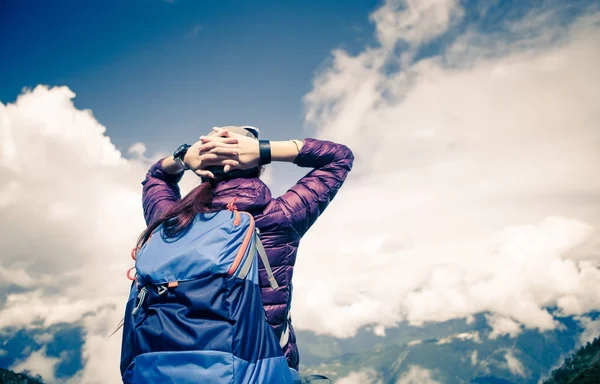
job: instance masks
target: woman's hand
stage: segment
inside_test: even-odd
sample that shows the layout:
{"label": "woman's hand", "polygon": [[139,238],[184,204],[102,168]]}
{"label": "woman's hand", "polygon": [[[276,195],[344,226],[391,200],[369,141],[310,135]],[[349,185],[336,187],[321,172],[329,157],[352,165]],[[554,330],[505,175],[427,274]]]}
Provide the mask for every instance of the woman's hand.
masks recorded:
{"label": "woman's hand", "polygon": [[227,127],[214,128],[212,133],[206,136],[201,136],[199,141],[203,144],[199,147],[200,153],[204,156],[211,156],[210,159],[227,159],[232,161],[227,161],[223,170],[227,172],[233,169],[248,169],[258,166],[260,162],[259,143],[257,139],[227,131]]}
{"label": "woman's hand", "polygon": [[[217,145],[212,146],[212,151],[202,147],[206,144],[202,140],[196,141],[188,150],[183,160],[184,164],[191,170],[199,176],[214,178],[212,172],[205,170],[204,167],[215,166],[224,166],[226,172],[233,167],[238,166],[238,153],[239,149],[238,142],[239,138],[234,136],[229,132],[223,129],[214,129],[213,133],[210,137],[214,138],[219,140]],[[242,137],[241,135],[235,135]]]}

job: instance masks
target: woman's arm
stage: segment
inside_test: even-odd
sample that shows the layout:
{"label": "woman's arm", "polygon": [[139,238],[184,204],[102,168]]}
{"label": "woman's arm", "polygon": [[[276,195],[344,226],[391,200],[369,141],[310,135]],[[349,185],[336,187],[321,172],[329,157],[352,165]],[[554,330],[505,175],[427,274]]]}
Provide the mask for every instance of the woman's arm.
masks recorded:
{"label": "woman's arm", "polygon": [[184,174],[175,163],[171,155],[169,158],[161,159],[149,169],[143,182],[142,200],[145,222],[148,225],[173,206],[177,201],[181,199],[180,190],[178,184]]}
{"label": "woman's arm", "polygon": [[[297,232],[302,235],[312,226],[318,217],[325,209],[342,185],[352,167],[354,158],[351,149],[341,144],[313,139],[307,139],[302,142],[298,140],[270,142],[272,161],[292,162],[301,167],[309,167],[313,169],[277,200],[286,215]],[[256,140],[230,133],[231,137],[238,137],[238,144],[233,146],[237,154],[239,165],[231,168],[245,169],[258,166],[260,161],[259,146]],[[200,149],[212,153],[220,153],[220,148],[225,146],[218,137],[200,137],[204,143]]]}
{"label": "woman's arm", "polygon": [[344,182],[353,165],[354,157],[352,151],[346,146],[329,141],[324,141],[313,139],[305,139],[303,146],[292,162],[298,166],[314,168],[307,175],[302,178],[291,188],[287,192],[277,199],[295,229],[301,236],[305,234],[323,212],[334,197]]}

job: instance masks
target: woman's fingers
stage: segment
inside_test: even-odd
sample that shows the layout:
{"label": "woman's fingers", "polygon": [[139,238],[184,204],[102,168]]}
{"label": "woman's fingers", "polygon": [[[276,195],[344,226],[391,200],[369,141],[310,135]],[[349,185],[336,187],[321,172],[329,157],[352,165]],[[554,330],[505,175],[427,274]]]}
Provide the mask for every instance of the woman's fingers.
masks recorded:
{"label": "woman's fingers", "polygon": [[232,157],[236,157],[238,154],[237,149],[233,148],[234,149],[228,148],[217,147],[209,150],[201,150],[200,153],[201,156],[205,154],[213,154]]}
{"label": "woman's fingers", "polygon": [[225,173],[230,172],[230,171],[235,169],[239,164],[239,161],[233,160],[227,160],[223,162],[224,166],[224,171]]}
{"label": "woman's fingers", "polygon": [[235,155],[237,152],[238,146],[234,144],[227,144],[216,142],[209,142],[199,146],[199,151],[202,155],[202,153],[215,153],[230,154]]}
{"label": "woman's fingers", "polygon": [[234,137],[230,137],[210,136],[200,136],[199,140],[203,143],[215,142],[219,143],[228,144],[236,144],[238,143],[238,139]]}
{"label": "woman's fingers", "polygon": [[194,171],[199,177],[206,177],[214,179],[214,174],[211,172],[207,170],[202,169],[198,169]]}
{"label": "woman's fingers", "polygon": [[210,154],[206,155],[203,155],[199,168],[204,168],[210,166],[223,166],[227,165],[231,166],[235,166],[240,165],[238,161],[230,157]]}
{"label": "woman's fingers", "polygon": [[212,153],[205,153],[199,156],[199,158],[203,166],[204,166],[206,162],[212,161],[212,162],[216,161],[235,160],[233,155],[228,154]]}
{"label": "woman's fingers", "polygon": [[218,127],[213,127],[213,132],[218,136],[228,136],[230,133],[227,129]]}
{"label": "woman's fingers", "polygon": [[[239,163],[238,161],[230,159],[223,160],[215,160],[203,162],[202,167],[217,166],[224,166],[224,172],[226,173],[235,168]],[[194,171],[198,176],[204,177],[209,177],[214,178],[214,176],[211,172],[201,168]]]}

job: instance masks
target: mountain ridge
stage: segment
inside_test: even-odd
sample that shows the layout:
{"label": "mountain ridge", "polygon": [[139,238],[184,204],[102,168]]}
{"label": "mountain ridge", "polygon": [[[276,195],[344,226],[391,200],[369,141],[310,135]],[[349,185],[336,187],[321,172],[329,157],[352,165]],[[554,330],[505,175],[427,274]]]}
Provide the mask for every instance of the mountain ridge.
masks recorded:
{"label": "mountain ridge", "polygon": [[40,376],[36,376],[34,377],[30,376],[28,372],[17,373],[7,369],[0,368],[0,384],[44,384]]}
{"label": "mountain ridge", "polygon": [[595,384],[600,383],[600,336],[577,350],[571,357],[566,358],[563,364],[560,368],[553,370],[550,378],[543,382],[546,384]]}

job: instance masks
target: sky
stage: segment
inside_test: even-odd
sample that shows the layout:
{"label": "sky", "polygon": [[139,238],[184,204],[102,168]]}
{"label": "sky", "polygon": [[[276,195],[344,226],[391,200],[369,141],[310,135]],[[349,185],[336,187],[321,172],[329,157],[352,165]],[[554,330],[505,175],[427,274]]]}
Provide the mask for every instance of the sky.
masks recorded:
{"label": "sky", "polygon": [[67,85],[78,95],[74,102],[78,108],[90,108],[106,128],[112,142],[121,150],[142,139],[149,150],[161,149],[166,137],[172,137],[172,145],[198,135],[215,125],[246,124],[261,125],[274,139],[288,139],[301,134],[303,118],[302,96],[310,90],[312,75],[324,62],[332,48],[341,47],[356,50],[372,37],[372,26],[365,15],[380,3],[370,0],[340,2],[335,0],[294,2],[262,1],[245,2],[240,1],[75,1],[40,2],[39,1],[2,1],[0,33],[8,37],[1,42],[4,55],[1,65],[3,76],[0,98],[4,103],[14,101],[23,87],[34,87],[39,84]]}
{"label": "sky", "polygon": [[[532,6],[519,1],[391,0],[376,2],[207,2],[149,0],[133,2],[53,2],[3,1],[0,6],[0,193],[0,330],[6,334],[20,330],[35,331],[41,345],[10,364],[41,373],[48,382],[57,381],[56,368],[71,358],[51,353],[55,329],[74,323],[81,327],[85,364],[70,381],[74,383],[117,383],[120,334],[107,341],[106,337],[121,317],[129,286],[122,273],[130,267],[128,252],[144,225],[141,211],[139,182],[152,162],[215,125],[250,124],[261,127],[265,138],[281,139],[309,136],[345,143],[355,152],[355,165],[344,187],[302,242],[295,271],[293,315],[295,328],[349,338],[366,325],[379,335],[405,321],[418,326],[458,318],[468,322],[482,312],[492,330],[486,338],[515,337],[525,329],[556,330],[560,317],[575,317],[588,338],[599,333],[600,323],[588,315],[600,309],[600,236],[600,90],[595,84],[600,66],[600,7],[593,1],[544,1]],[[284,191],[303,172],[290,165],[277,165],[264,179],[275,192]],[[362,382],[369,372],[356,372],[343,382]],[[181,183],[188,192],[198,181],[188,174]],[[404,381],[430,376],[416,367]]]}

